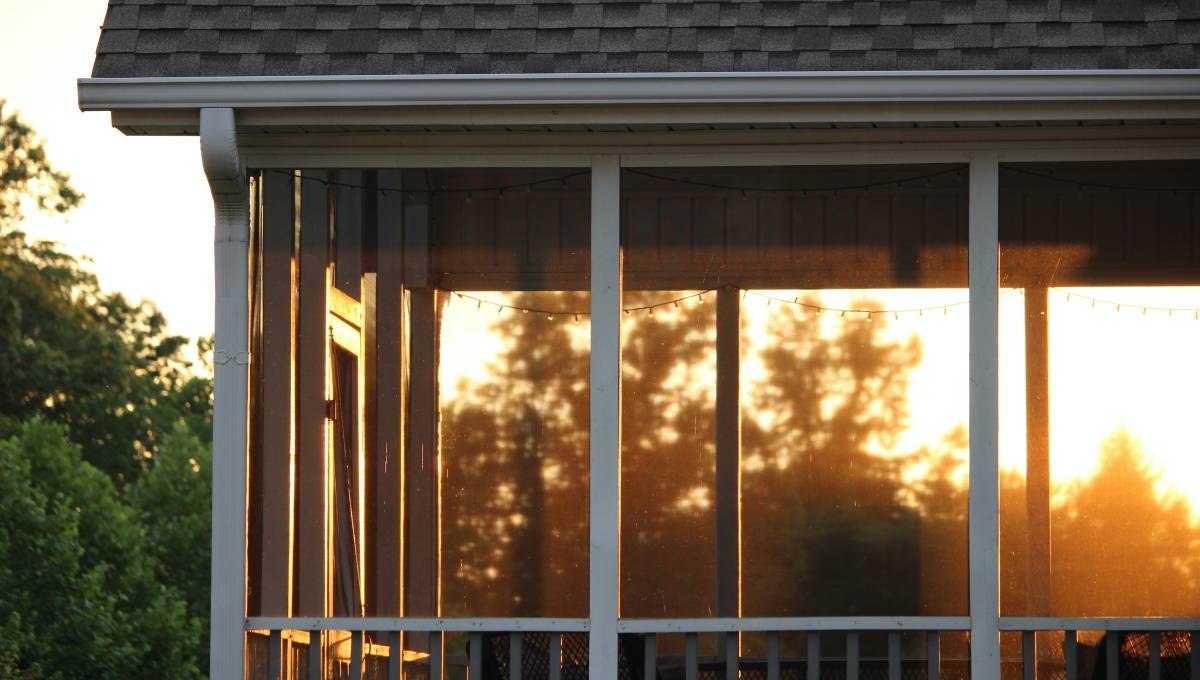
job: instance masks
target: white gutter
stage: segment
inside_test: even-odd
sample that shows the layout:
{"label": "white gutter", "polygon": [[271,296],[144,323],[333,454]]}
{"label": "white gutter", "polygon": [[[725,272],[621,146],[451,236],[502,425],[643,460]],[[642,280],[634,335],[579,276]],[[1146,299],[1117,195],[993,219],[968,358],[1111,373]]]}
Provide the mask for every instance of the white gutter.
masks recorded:
{"label": "white gutter", "polygon": [[79,104],[83,111],[194,110],[203,108],[266,109],[561,106],[588,105],[637,105],[958,102],[1055,102],[1110,101],[1119,102],[1200,101],[1200,69],[1172,70],[835,72],[465,75],[353,76],[186,78],[86,78],[78,80]]}

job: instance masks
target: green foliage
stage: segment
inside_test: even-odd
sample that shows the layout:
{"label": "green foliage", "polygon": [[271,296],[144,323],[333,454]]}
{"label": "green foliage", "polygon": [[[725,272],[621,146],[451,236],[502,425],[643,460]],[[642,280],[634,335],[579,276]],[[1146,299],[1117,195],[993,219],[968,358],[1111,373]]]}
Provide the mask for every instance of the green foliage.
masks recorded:
{"label": "green foliage", "polygon": [[158,582],[158,566],[134,512],[117,499],[113,484],[103,473],[81,459],[80,449],[68,441],[63,428],[35,420],[22,426],[14,436],[0,442],[0,593],[0,639],[0,671],[5,677],[54,678],[112,677],[136,678],[199,677],[194,651],[200,628],[199,622],[187,616],[184,600],[174,588]]}
{"label": "green foliage", "polygon": [[48,160],[43,142],[29,125],[14,111],[5,112],[5,101],[0,98],[0,229],[20,218],[22,204],[25,199],[32,200],[39,210],[57,213],[65,213],[79,205],[84,196],[71,185],[67,174],[54,168]]}
{"label": "green foliage", "polygon": [[[165,318],[149,303],[132,304],[120,295],[102,291],[96,277],[54,243],[28,240],[18,228],[23,199],[32,199],[39,209],[62,213],[78,205],[82,196],[48,163],[41,141],[16,115],[0,116],[0,395],[0,637],[0,678],[199,678],[207,667],[211,473],[211,380],[197,375],[183,356],[189,342],[166,332]],[[202,357],[211,349],[205,340],[195,347]]]}
{"label": "green foliage", "polygon": [[145,530],[149,552],[156,562],[155,574],[159,582],[175,588],[186,601],[188,616],[200,628],[195,653],[203,670],[207,671],[208,621],[210,601],[211,522],[211,447],[201,441],[189,430],[181,426],[167,436],[153,464],[140,478],[129,494],[129,502]]}
{"label": "green foliage", "polygon": [[149,303],[131,304],[121,294],[103,292],[95,276],[51,242],[29,242],[21,231],[0,232],[0,434],[11,433],[19,423],[36,416],[68,426],[72,440],[82,446],[85,459],[121,483],[134,479],[160,446],[160,437],[181,423],[206,440],[211,432],[211,381],[195,375],[184,357],[187,339],[167,333],[165,318]]}

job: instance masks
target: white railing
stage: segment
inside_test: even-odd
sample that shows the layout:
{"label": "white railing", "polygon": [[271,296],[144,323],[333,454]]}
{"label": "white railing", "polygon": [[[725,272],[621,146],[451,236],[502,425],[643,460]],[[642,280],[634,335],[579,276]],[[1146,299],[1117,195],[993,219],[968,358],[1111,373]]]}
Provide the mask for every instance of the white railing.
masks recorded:
{"label": "white railing", "polygon": [[[521,680],[524,633],[548,633],[547,658],[550,680],[561,680],[561,642],[563,633],[587,633],[590,619],[578,618],[443,618],[421,617],[250,617],[245,620],[246,631],[267,635],[268,639],[266,675],[269,680],[290,680],[282,654],[284,636],[298,633],[305,637],[307,676],[294,680],[322,680],[321,644],[311,644],[311,640],[334,631],[349,632],[348,677],[352,680],[361,680],[364,676],[363,660],[369,655],[386,658],[388,680],[401,680],[402,664],[415,662],[428,666],[429,680],[443,680],[446,665],[465,665],[470,680],[477,680],[483,676],[483,639],[485,634],[507,634],[509,641],[509,680]],[[470,643],[467,656],[448,656],[444,654],[443,637],[449,633],[468,634]],[[428,654],[412,654],[405,651],[401,641],[401,633],[428,634]],[[388,644],[366,645],[363,638],[368,632],[387,637]]]}
{"label": "white railing", "polygon": [[[1146,675],[1138,673],[1139,677],[1147,677],[1151,680],[1164,680],[1162,644],[1164,634],[1186,635],[1189,639],[1190,658],[1186,677],[1200,680],[1200,618],[1182,618],[1004,617],[1000,622],[1001,632],[1021,632],[1021,658],[1024,680],[1036,680],[1038,672],[1037,632],[1062,633],[1062,667],[1068,680],[1079,678],[1080,661],[1078,635],[1082,631],[1103,633],[1103,659],[1106,680],[1121,680],[1122,640],[1127,634],[1146,634],[1147,640]],[[1176,674],[1167,676],[1167,680],[1173,680],[1182,676]]]}
{"label": "white railing", "polygon": [[[803,668],[805,680],[819,680],[822,668],[844,670],[845,680],[858,680],[863,663],[886,664],[888,680],[900,680],[905,665],[923,661],[930,680],[942,675],[941,634],[970,632],[971,617],[748,617],[718,618],[620,619],[617,634],[641,637],[643,669],[628,669],[633,676],[652,680],[659,675],[664,662],[682,667],[685,680],[698,680],[702,671],[723,670],[724,680],[737,680],[746,670],[765,670],[766,680],[779,680],[783,667]],[[246,619],[245,628],[268,638],[267,678],[279,680],[290,677],[281,652],[285,638],[305,648],[307,671],[303,680],[320,680],[322,645],[309,642],[336,631],[348,634],[347,675],[352,680],[364,678],[364,660],[370,656],[386,664],[388,680],[401,680],[401,664],[414,662],[428,667],[429,680],[444,680],[446,667],[461,667],[469,680],[483,680],[484,636],[507,635],[507,680],[521,680],[523,657],[534,651],[525,642],[526,633],[544,634],[546,660],[547,680],[561,680],[563,673],[563,634],[589,633],[589,618],[429,618],[407,617],[254,617]],[[998,628],[1004,633],[1020,633],[1023,680],[1036,680],[1038,674],[1037,633],[1062,633],[1062,659],[1048,662],[1068,680],[1079,679],[1080,659],[1078,632],[1104,632],[1102,647],[1105,680],[1121,680],[1122,640],[1131,633],[1148,636],[1146,673],[1138,675],[1153,680],[1172,680],[1177,677],[1200,678],[1200,618],[1096,618],[1002,617]],[[1185,636],[1190,646],[1189,674],[1164,673],[1162,646],[1164,635]],[[859,653],[862,634],[883,634],[888,642],[886,656],[869,658]],[[783,633],[806,633],[803,657],[785,657],[779,644]],[[925,633],[925,657],[904,657],[901,642],[904,633]],[[658,652],[661,635],[683,635],[684,657],[667,657]],[[741,634],[766,634],[766,656],[744,655]],[[446,655],[443,642],[446,634],[466,634],[469,640],[467,654]],[[401,633],[429,635],[428,652],[406,652],[401,644]],[[718,656],[700,657],[700,635],[718,635]],[[822,640],[829,640],[844,637],[844,653],[832,657],[822,655]],[[1175,657],[1170,668],[1178,669],[1180,661]],[[369,643],[368,633],[381,642]]]}
{"label": "white railing", "polygon": [[[782,664],[797,661],[782,657],[780,649],[781,633],[806,632],[806,654],[803,661],[807,680],[819,680],[822,664],[844,663],[846,680],[858,680],[862,662],[866,660],[860,653],[860,637],[862,633],[887,633],[887,664],[889,680],[900,680],[902,664],[901,635],[906,632],[926,632],[926,658],[929,678],[940,676],[940,633],[970,631],[970,618],[965,617],[764,617],[759,618],[635,619],[620,620],[618,632],[643,634],[644,638],[645,678],[654,678],[658,664],[657,639],[658,634],[682,633],[685,637],[684,680],[698,680],[700,670],[699,637],[701,633],[721,633],[724,647],[718,663],[723,663],[725,680],[737,680],[740,671],[751,665],[766,665],[766,680],[779,680]],[[767,633],[767,652],[765,658],[741,656],[739,637],[740,633]],[[845,634],[845,656],[823,659],[821,649],[822,636]]]}

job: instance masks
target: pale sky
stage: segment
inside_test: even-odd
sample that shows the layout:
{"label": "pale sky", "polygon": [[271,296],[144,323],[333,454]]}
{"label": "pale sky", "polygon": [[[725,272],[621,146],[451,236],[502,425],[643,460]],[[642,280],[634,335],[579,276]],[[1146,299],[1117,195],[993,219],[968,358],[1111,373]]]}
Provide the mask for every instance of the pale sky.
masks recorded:
{"label": "pale sky", "polygon": [[75,186],[87,195],[86,202],[66,220],[30,215],[23,228],[34,237],[62,242],[70,254],[88,256],[104,290],[121,291],[134,300],[149,298],[165,313],[171,332],[188,336],[211,335],[213,326],[213,285],[212,206],[199,158],[197,138],[128,137],[112,128],[108,113],[80,113],[77,102],[76,79],[90,74],[106,0],[0,0],[0,98],[7,99],[46,140],[50,161],[70,175]]}

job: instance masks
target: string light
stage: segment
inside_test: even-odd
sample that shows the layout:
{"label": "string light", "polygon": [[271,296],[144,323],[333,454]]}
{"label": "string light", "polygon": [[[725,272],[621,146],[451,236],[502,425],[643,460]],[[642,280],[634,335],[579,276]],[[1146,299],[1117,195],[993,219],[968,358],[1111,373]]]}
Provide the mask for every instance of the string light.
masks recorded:
{"label": "string light", "polygon": [[[910,307],[894,309],[874,309],[825,306],[803,301],[797,296],[784,298],[757,290],[739,289],[743,300],[750,295],[766,300],[767,307],[777,302],[810,310],[817,318],[827,312],[836,312],[842,320],[848,314],[874,322],[877,315],[889,316],[899,322],[901,314],[916,314],[924,319],[925,312],[942,312],[943,317],[948,317],[951,308],[964,306],[971,302],[964,300],[928,307]],[[1052,288],[1067,296],[1068,301],[1082,300],[1095,309],[1097,305],[1114,307],[1118,312],[1136,308],[1144,318],[1152,312],[1165,312],[1168,317],[1174,317],[1175,312],[1191,313],[1196,320],[1200,320],[1200,307],[1157,307],[1105,300],[1067,290]],[[575,309],[544,309],[532,307],[523,307],[488,300],[455,290],[454,295],[460,299],[475,302],[475,309],[481,309],[487,306],[496,307],[496,314],[504,313],[504,309],[516,309],[524,314],[540,314],[550,321],[557,317],[568,317],[575,323],[593,314]],[[705,295],[716,292],[715,287],[667,300],[662,300],[632,307],[625,307],[621,310],[627,315],[637,312],[646,312],[647,317],[653,317],[655,309],[668,306],[678,309],[683,302],[695,300],[698,305],[703,305]],[[1012,293],[1025,294],[1025,289],[1017,288],[1001,289],[1001,295]]]}
{"label": "string light", "polygon": [[1196,319],[1200,321],[1200,307],[1170,307],[1133,304],[1123,301],[1119,302],[1091,296],[1074,291],[1068,291],[1057,288],[1050,289],[1064,294],[1068,302],[1078,299],[1087,302],[1091,309],[1096,309],[1097,305],[1114,307],[1119,314],[1122,310],[1132,309],[1140,311],[1142,316],[1148,316],[1150,312],[1165,312],[1168,317],[1173,317],[1176,311],[1183,313],[1191,312]]}
{"label": "string light", "polygon": [[[547,320],[553,320],[556,316],[569,317],[575,322],[586,316],[590,317],[590,311],[574,310],[546,309],[527,307],[497,302],[458,291],[452,293],[459,299],[467,300],[476,303],[476,309],[481,309],[485,306],[495,307],[498,315],[506,309],[516,310],[526,314],[546,315]],[[628,315],[638,311],[646,311],[648,316],[653,316],[654,310],[662,307],[671,306],[678,309],[682,303],[694,298],[702,303],[704,294],[714,292],[715,288],[644,305],[622,308],[623,312]]]}

